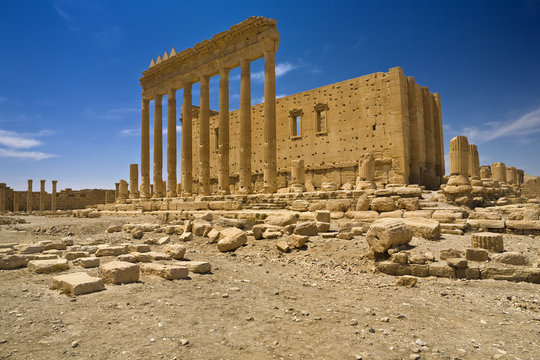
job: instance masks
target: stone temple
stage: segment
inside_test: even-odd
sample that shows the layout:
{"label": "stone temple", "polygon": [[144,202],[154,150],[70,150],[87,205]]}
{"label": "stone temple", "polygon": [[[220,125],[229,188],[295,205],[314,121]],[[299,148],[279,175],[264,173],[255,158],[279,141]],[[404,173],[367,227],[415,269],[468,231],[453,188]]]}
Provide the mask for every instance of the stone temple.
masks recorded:
{"label": "stone temple", "polygon": [[[175,49],[152,61],[140,80],[142,88],[141,175],[140,194],[136,183],[131,186],[131,198],[188,196],[193,194],[270,193],[296,185],[296,189],[318,190],[326,185],[330,189],[355,188],[361,165],[369,158],[366,165],[373,168],[361,184],[417,184],[432,188],[438,187],[444,174],[444,155],[440,96],[415,82],[414,78],[405,76],[402,69],[398,67],[285,97],[275,100],[275,59],[280,37],[275,20],[258,17],[253,17],[178,54]],[[251,107],[250,80],[250,62],[263,56],[265,61],[265,102]],[[177,186],[176,105],[176,91],[183,89],[181,122],[182,127],[181,166],[181,186]],[[229,70],[241,67],[240,110],[229,112]],[[162,136],[163,96],[167,98],[167,178],[163,181]],[[219,74],[219,112],[209,109],[209,77]],[[154,139],[153,180],[150,176],[150,101],[154,101]],[[201,83],[200,108],[192,105],[191,87],[196,82]],[[293,178],[291,168],[300,166],[301,180]],[[131,181],[138,181],[132,169]]]}

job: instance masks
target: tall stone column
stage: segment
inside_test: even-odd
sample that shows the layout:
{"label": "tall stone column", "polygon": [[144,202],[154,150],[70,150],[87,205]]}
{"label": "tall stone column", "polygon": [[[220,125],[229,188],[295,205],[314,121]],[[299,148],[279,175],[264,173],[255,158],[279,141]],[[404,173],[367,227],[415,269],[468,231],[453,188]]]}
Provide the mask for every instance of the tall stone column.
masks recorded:
{"label": "tall stone column", "polygon": [[183,98],[183,107],[182,105],[183,112],[182,116],[181,151],[182,193],[187,196],[192,193],[193,185],[193,179],[192,166],[193,162],[192,125],[192,84],[190,83],[184,85]]}
{"label": "tall stone column", "polygon": [[506,183],[507,179],[506,178],[506,166],[504,163],[500,162],[501,163],[492,163],[492,178],[497,181]]}
{"label": "tall stone column", "polygon": [[19,193],[15,191],[13,193],[13,212],[16,213],[19,211]]}
{"label": "tall stone column", "polygon": [[200,126],[199,131],[199,183],[201,191],[203,195],[210,195],[210,162],[209,131],[209,77],[203,74],[200,78],[200,109],[199,122]]}
{"label": "tall stone column", "polygon": [[[167,123],[167,174],[168,172],[167,181],[167,197],[176,197],[177,195],[176,191],[177,179],[177,170],[176,166],[177,162],[177,144],[176,121],[176,89],[170,88],[168,94]],[[184,129],[182,129],[182,138],[183,136]],[[182,150],[184,145],[182,141]]]}
{"label": "tall stone column", "polygon": [[138,198],[139,198],[138,183],[138,164],[130,164],[130,173],[129,194],[129,198],[133,199]]}
{"label": "tall stone column", "polygon": [[251,99],[250,76],[250,60],[245,59],[240,61],[241,73],[240,94],[239,129],[240,138],[239,151],[239,193],[248,194],[252,192],[251,183]]}
{"label": "tall stone column", "polygon": [[55,212],[56,210],[57,205],[56,205],[57,187],[57,180],[52,180],[52,188],[51,207],[51,211]]}
{"label": "tall stone column", "polygon": [[277,158],[276,135],[276,115],[275,70],[275,53],[272,49],[264,51],[265,67],[265,83],[264,96],[265,100],[263,136],[264,136],[264,186],[263,191],[266,193],[272,193],[277,191]]}
{"label": "tall stone column", "polygon": [[469,158],[468,156],[469,161],[468,168],[469,176],[472,177],[479,178],[480,176],[479,154],[478,153],[477,146],[473,144],[470,144],[469,147]]}
{"label": "tall stone column", "polygon": [[6,209],[7,189],[6,184],[0,184],[0,212],[5,212],[6,210]]}
{"label": "tall stone column", "polygon": [[163,159],[163,155],[162,138],[163,140],[162,125],[163,120],[162,117],[162,95],[156,95],[154,101],[155,105],[154,112],[154,137],[153,170],[153,176],[154,190],[153,197],[158,198],[163,197],[162,178]]}
{"label": "tall stone column", "polygon": [[115,183],[115,201],[119,196],[119,187],[120,183]]}
{"label": "tall stone column", "polygon": [[218,183],[219,194],[230,194],[229,186],[230,182],[229,169],[229,69],[224,68],[220,70],[219,109],[219,124],[218,131],[219,153],[220,161]]}
{"label": "tall stone column", "polygon": [[467,137],[463,136],[457,136],[450,140],[450,150],[449,154],[450,166],[450,175],[459,175],[468,176],[469,172],[468,166],[469,164],[469,146]]}
{"label": "tall stone column", "polygon": [[150,167],[149,154],[150,150],[149,141],[149,100],[143,98],[142,103],[141,135],[141,183],[140,194],[141,198],[150,198],[150,178],[149,173]]}
{"label": "tall stone column", "polygon": [[33,197],[32,184],[33,182],[30,178],[28,181],[27,200],[27,213],[29,213],[29,215],[32,211]]}
{"label": "tall stone column", "polygon": [[41,185],[40,190],[40,195],[39,206],[40,212],[44,212],[45,210],[45,186],[46,180],[40,180]]}

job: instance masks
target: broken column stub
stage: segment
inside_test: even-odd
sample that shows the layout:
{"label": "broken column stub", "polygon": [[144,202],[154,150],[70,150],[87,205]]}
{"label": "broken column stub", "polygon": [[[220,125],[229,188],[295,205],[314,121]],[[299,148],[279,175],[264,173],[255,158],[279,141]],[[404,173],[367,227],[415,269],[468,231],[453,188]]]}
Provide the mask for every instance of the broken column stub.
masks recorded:
{"label": "broken column stub", "polygon": [[375,165],[374,158],[372,153],[366,153],[361,158],[358,163],[358,178],[356,186],[356,190],[372,189],[376,188],[375,181],[374,183],[375,175]]}
{"label": "broken column stub", "polygon": [[450,140],[450,150],[449,154],[450,166],[450,176],[454,175],[458,175],[469,176],[468,166],[469,168],[469,146],[467,138],[464,136],[457,136]]}
{"label": "broken column stub", "polygon": [[473,144],[469,144],[468,165],[469,178],[470,177],[476,179],[480,177],[480,173],[479,156],[477,148],[477,146]]}
{"label": "broken column stub", "polygon": [[305,175],[304,160],[298,159],[296,160],[292,160],[291,175],[291,188],[290,186],[292,192],[302,192],[306,191],[305,184]]}
{"label": "broken column stub", "polygon": [[130,175],[129,194],[129,198],[134,199],[139,197],[138,182],[138,164],[130,164]]}
{"label": "broken column stub", "polygon": [[128,188],[128,184],[125,180],[121,179],[119,183],[119,191],[117,200],[120,201],[125,201],[128,197],[128,192],[129,194]]}

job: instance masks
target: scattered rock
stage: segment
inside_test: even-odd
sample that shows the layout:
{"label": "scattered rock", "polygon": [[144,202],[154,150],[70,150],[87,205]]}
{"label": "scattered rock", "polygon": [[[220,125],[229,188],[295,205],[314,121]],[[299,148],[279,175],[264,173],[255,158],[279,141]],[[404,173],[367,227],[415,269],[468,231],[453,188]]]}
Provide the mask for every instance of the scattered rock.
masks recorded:
{"label": "scattered rock", "polygon": [[228,228],[221,231],[223,238],[217,242],[218,251],[225,252],[234,250],[243,245],[247,243],[247,236],[245,232],[237,228]]}
{"label": "scattered rock", "polygon": [[64,293],[68,295],[78,295],[90,293],[105,290],[105,287],[102,279],[98,277],[90,277],[87,273],[83,272],[73,273],[54,277],[51,289],[57,289]]}
{"label": "scattered rock", "polygon": [[171,244],[167,246],[162,250],[167,254],[168,254],[174,259],[183,259],[184,256],[186,251],[186,247],[176,244]]}
{"label": "scattered rock", "polygon": [[409,276],[405,275],[406,276],[401,276],[397,279],[396,284],[401,286],[412,287],[416,286],[417,282],[417,278],[413,276]]}
{"label": "scattered rock", "polygon": [[183,262],[190,272],[197,273],[210,273],[212,269],[211,264],[207,262],[201,261],[190,261],[184,263]]}
{"label": "scattered rock", "polygon": [[127,262],[119,261],[113,261],[108,263],[100,265],[98,272],[99,276],[102,278],[104,283],[109,284],[120,284],[127,283],[138,282],[139,278],[139,265]]}
{"label": "scattered rock", "polygon": [[54,260],[34,260],[28,262],[28,270],[37,273],[48,273],[64,271],[69,269],[68,260],[64,259],[58,259]]}
{"label": "scattered rock", "polygon": [[378,253],[385,253],[391,246],[398,245],[407,244],[411,241],[413,233],[412,230],[399,219],[386,218],[378,220],[371,225],[366,235],[366,239],[373,252]]}

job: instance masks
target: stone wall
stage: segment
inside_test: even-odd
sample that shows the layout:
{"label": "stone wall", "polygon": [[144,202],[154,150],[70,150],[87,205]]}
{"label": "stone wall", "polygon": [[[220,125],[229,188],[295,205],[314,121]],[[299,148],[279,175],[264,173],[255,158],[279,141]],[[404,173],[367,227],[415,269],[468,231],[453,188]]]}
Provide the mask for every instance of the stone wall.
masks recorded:
{"label": "stone wall", "polygon": [[[64,210],[83,209],[90,205],[109,203],[114,203],[115,199],[115,190],[92,189],[74,190],[68,188],[57,193],[56,206],[57,210]],[[18,197],[19,211],[27,212],[27,191],[16,191],[6,186],[1,192],[5,192],[5,202],[0,200],[0,212],[5,211],[13,211],[14,202],[13,200],[14,196]],[[32,211],[39,211],[40,201],[40,191],[33,191],[32,196]],[[51,205],[52,193],[45,193],[45,211],[51,210]],[[107,194],[107,202],[106,199],[106,192]]]}
{"label": "stone wall", "polygon": [[[401,68],[397,67],[386,73],[379,72],[277,99],[277,151],[278,189],[289,186],[292,160],[301,159],[305,161],[306,181],[318,188],[323,175],[340,186],[348,182],[354,185],[359,161],[364,153],[371,152],[375,159],[375,181],[380,184],[393,183],[415,183],[433,188],[437,187],[444,172],[444,158],[440,101],[438,94],[432,94],[429,89],[416,84],[413,77],[406,78]],[[259,191],[262,186],[263,156],[263,136],[264,104],[259,104],[251,107],[252,127],[251,139],[252,149],[252,167],[254,191]],[[239,165],[239,111],[232,111],[230,115],[230,163],[231,183],[237,188]],[[218,126],[218,115],[210,116],[210,167],[212,192],[216,192],[219,157],[217,142]],[[193,122],[193,175],[199,174],[199,135],[198,120]],[[299,122],[297,133],[294,119]]]}

